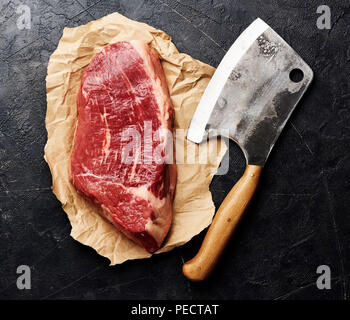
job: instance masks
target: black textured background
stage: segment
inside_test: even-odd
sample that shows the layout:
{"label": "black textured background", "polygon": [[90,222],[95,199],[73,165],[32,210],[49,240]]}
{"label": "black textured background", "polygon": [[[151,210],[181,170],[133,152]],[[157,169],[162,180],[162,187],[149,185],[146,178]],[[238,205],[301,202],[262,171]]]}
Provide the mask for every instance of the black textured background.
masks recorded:
{"label": "black textured background", "polygon": [[[317,1],[293,0],[237,1],[227,0],[157,0],[153,1],[69,0],[60,1],[46,0],[0,0],[0,285],[0,298],[40,299],[248,299],[345,299],[350,297],[349,279],[350,271],[350,174],[349,170],[350,124],[349,104],[350,100],[349,78],[350,74],[350,5],[348,1],[322,0]],[[216,67],[226,51],[238,35],[257,17],[264,19],[299,53],[315,72],[315,81],[295,112],[282,134],[266,166],[256,198],[212,278],[203,284],[189,283],[181,273],[182,263],[192,257],[199,248],[204,232],[184,246],[149,259],[127,262],[119,266],[109,267],[108,260],[70,238],[70,223],[51,190],[51,176],[43,157],[43,150],[46,139],[44,123],[46,108],[45,82],[46,70],[49,57],[56,47],[64,27],[81,25],[115,11],[164,30],[171,36],[179,50]],[[217,207],[244,170],[244,159],[238,148],[232,144],[229,175],[215,177],[211,189]],[[21,264],[30,265],[32,272],[32,289],[19,291],[16,286],[16,267]],[[332,272],[332,290],[317,290],[315,283],[317,278],[316,267],[323,264],[329,265]],[[332,29],[320,31],[316,26],[317,6],[328,3],[332,14]],[[29,30],[18,30],[16,8],[21,4],[27,4],[31,9],[33,27]]]}

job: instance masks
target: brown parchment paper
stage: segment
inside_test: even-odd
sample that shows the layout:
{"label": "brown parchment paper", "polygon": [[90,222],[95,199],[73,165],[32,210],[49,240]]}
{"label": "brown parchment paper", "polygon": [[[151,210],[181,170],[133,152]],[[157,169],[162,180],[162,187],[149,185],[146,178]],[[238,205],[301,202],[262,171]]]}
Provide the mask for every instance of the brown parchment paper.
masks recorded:
{"label": "brown parchment paper", "polygon": [[[108,258],[113,266],[130,259],[148,258],[152,255],[131,241],[98,214],[97,209],[88,201],[78,194],[69,180],[68,170],[77,118],[76,100],[82,73],[93,57],[106,45],[119,41],[137,39],[147,42],[158,51],[175,110],[175,128],[188,128],[193,114],[202,94],[214,72],[214,68],[178,51],[167,34],[148,25],[131,20],[117,13],[113,13],[96,21],[74,28],[65,28],[57,49],[50,57],[46,81],[47,89],[47,107],[46,124],[48,139],[45,149],[45,157],[52,174],[52,188],[68,217],[72,227],[71,236],[78,241],[93,248],[101,255]],[[179,151],[177,162],[178,176],[174,204],[174,212],[172,226],[163,246],[157,253],[168,251],[187,242],[211,223],[215,209],[209,189],[209,185],[226,150],[226,146],[218,144],[219,151],[210,164],[181,164],[182,157],[201,156],[211,142],[198,146],[186,141],[182,136],[176,138],[176,147]],[[190,150],[182,152],[180,146],[184,141]]]}

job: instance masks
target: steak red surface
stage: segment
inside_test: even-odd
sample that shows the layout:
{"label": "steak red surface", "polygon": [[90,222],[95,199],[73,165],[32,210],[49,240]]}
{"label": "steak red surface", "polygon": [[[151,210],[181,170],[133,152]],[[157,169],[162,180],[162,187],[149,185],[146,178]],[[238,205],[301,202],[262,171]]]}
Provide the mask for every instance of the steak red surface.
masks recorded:
{"label": "steak red surface", "polygon": [[[120,231],[150,252],[157,250],[161,245],[170,228],[172,213],[172,203],[176,179],[176,164],[167,164],[164,157],[167,149],[172,148],[172,139],[165,131],[173,129],[173,110],[163,72],[157,53],[146,44],[137,40],[119,42],[105,47],[91,62],[84,71],[77,100],[78,120],[74,141],[74,148],[71,159],[71,180],[78,192],[92,201],[98,208],[99,213],[106,218]],[[131,135],[136,130],[138,135]],[[155,158],[151,153],[159,155]],[[148,133],[151,128],[151,137]],[[136,144],[130,144],[133,140]],[[136,146],[134,150],[131,146]],[[124,160],[128,157],[129,161]]]}

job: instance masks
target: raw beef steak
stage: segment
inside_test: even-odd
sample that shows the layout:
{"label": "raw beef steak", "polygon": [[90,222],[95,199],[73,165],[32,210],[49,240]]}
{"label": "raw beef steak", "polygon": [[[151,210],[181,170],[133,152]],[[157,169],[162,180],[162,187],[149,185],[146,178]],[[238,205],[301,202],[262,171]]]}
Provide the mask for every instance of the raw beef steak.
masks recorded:
{"label": "raw beef steak", "polygon": [[172,136],[166,133],[173,130],[173,109],[158,54],[145,43],[136,40],[119,42],[105,47],[91,62],[84,71],[77,100],[78,120],[74,141],[74,148],[71,159],[71,180],[78,192],[92,201],[99,208],[99,212],[113,224],[120,231],[150,252],[157,250],[161,245],[170,228],[172,213],[172,203],[176,180],[176,164],[167,164],[165,157],[173,147]]}

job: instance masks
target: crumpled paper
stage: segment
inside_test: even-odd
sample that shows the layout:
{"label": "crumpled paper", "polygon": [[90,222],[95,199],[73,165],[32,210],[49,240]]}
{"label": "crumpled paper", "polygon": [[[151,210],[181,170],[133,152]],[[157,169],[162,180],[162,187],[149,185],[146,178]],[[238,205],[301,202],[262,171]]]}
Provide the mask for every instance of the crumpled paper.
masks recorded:
{"label": "crumpled paper", "polygon": [[[214,72],[214,68],[178,51],[167,34],[146,24],[130,20],[116,12],[96,21],[74,28],[65,28],[57,49],[50,57],[46,81],[47,93],[47,105],[46,124],[48,139],[45,148],[45,158],[50,168],[52,176],[52,189],[68,216],[72,227],[71,236],[76,240],[95,249],[99,254],[109,259],[112,265],[119,264],[127,260],[151,257],[151,254],[127,238],[99,215],[96,207],[77,193],[70,181],[68,172],[77,118],[76,100],[82,73],[91,60],[104,46],[119,41],[137,39],[147,42],[159,53],[175,112],[175,128],[187,129],[204,90]],[[182,160],[203,155],[213,141],[197,146],[186,140],[184,136],[178,135],[176,139],[178,177],[173,208],[174,208],[172,227],[162,247],[156,253],[166,252],[187,242],[211,223],[215,209],[209,189],[209,185],[217,169],[226,150],[226,145],[218,143],[218,150],[210,164],[181,164]],[[190,149],[183,151],[180,147],[184,143]]]}

